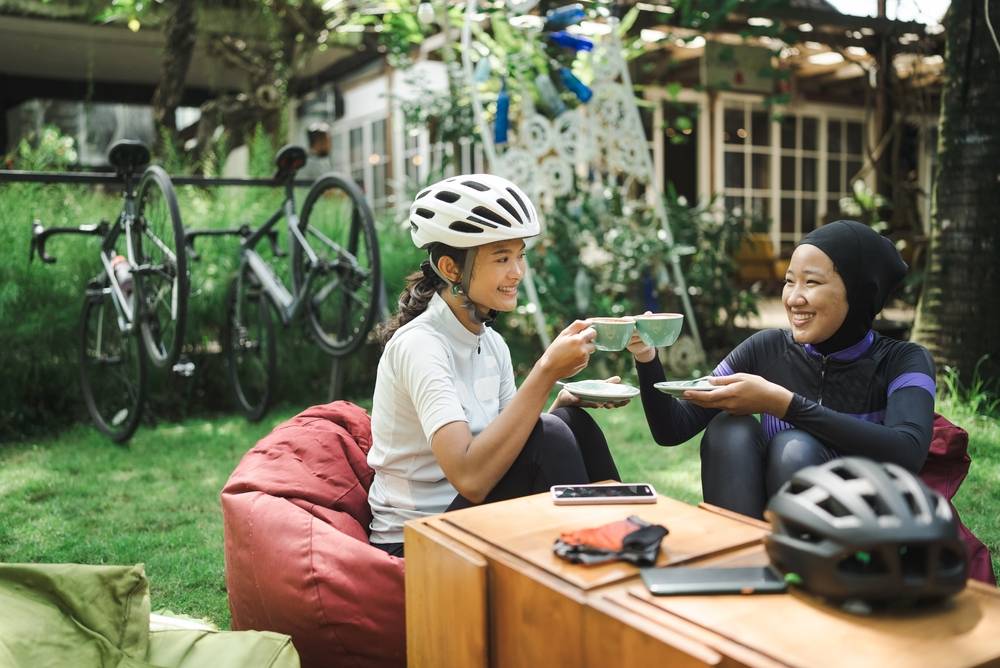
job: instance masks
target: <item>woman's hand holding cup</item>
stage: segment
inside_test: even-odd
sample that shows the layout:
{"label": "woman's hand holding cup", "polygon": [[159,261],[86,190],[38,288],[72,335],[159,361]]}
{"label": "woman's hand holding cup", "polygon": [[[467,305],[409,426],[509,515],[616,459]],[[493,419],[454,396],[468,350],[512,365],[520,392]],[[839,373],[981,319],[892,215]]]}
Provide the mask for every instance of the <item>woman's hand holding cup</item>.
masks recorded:
{"label": "woman's hand holding cup", "polygon": [[[656,356],[656,349],[652,346],[643,341],[637,329],[633,333],[626,347],[629,352],[633,354],[636,362],[643,363],[652,361]],[[651,311],[647,311],[642,315],[651,315]]]}
{"label": "woman's hand holding cup", "polygon": [[577,320],[564,329],[548,347],[538,362],[554,384],[557,379],[572,377],[588,366],[590,356],[595,350],[594,339],[597,333],[587,322]]}

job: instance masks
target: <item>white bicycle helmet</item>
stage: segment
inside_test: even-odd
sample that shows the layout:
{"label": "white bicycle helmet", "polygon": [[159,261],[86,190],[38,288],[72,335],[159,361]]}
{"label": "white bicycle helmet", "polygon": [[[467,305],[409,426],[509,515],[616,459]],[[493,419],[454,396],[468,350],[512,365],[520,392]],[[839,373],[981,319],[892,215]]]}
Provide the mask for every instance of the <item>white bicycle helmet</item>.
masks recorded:
{"label": "white bicycle helmet", "polygon": [[[498,241],[530,238],[540,234],[540,225],[537,213],[529,198],[517,185],[502,177],[486,174],[471,174],[452,177],[438,182],[419,193],[410,207],[409,218],[412,240],[416,246],[431,253],[430,267],[451,289],[453,293],[463,295],[466,307],[477,322],[489,324],[496,316],[496,311],[482,312],[468,297],[472,272],[478,247]],[[434,260],[432,251],[437,244],[466,250],[463,272],[458,282],[453,281],[441,273]]]}
{"label": "white bicycle helmet", "polygon": [[502,177],[486,174],[473,174],[451,177],[438,182],[419,193],[410,207],[409,218],[412,240],[417,247],[424,249],[437,242],[459,249],[476,247],[498,241],[529,238],[540,234],[540,224],[535,208],[528,197],[518,186]]}

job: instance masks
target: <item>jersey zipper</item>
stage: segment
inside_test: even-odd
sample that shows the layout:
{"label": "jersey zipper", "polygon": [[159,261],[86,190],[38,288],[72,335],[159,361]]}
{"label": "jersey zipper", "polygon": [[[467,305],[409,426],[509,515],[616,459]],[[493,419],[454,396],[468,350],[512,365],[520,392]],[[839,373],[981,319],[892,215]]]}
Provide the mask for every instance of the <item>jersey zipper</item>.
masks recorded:
{"label": "jersey zipper", "polygon": [[822,356],[821,369],[821,381],[819,390],[818,401],[818,405],[823,405],[823,395],[825,384],[825,376],[827,365],[827,356]]}

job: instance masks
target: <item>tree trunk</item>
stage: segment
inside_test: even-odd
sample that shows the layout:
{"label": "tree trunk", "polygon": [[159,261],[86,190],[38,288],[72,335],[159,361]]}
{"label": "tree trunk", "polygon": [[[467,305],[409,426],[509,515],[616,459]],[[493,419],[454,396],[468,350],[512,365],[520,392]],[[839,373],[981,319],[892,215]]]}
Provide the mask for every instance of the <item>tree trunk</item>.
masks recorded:
{"label": "tree trunk", "polygon": [[175,111],[181,100],[187,72],[191,59],[196,37],[197,23],[194,0],[175,0],[174,8],[165,25],[165,43],[159,83],[152,100],[154,119],[158,128],[165,128],[172,134],[176,132]]}
{"label": "tree trunk", "polygon": [[[990,355],[989,367],[982,369],[987,379],[1000,367],[1000,176],[1000,53],[989,36],[981,0],[953,0],[945,20],[946,48],[945,77],[940,116],[937,177],[934,192],[929,256],[924,288],[915,319],[914,339],[930,350],[940,375],[946,365],[956,368],[963,380],[968,382],[980,357]],[[1000,28],[1000,12],[995,9],[991,17],[996,28]]]}

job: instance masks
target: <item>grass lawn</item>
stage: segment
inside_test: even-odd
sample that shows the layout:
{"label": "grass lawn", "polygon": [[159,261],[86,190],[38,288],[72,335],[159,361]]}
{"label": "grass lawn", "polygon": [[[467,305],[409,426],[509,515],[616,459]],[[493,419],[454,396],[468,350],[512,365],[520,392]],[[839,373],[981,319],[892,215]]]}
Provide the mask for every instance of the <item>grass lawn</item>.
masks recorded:
{"label": "grass lawn", "polygon": [[[0,562],[72,562],[96,564],[127,564],[144,562],[150,582],[153,607],[205,618],[227,629],[230,619],[225,592],[219,491],[244,452],[279,422],[297,411],[287,407],[272,411],[262,423],[250,425],[241,418],[228,416],[141,428],[126,448],[112,444],[85,424],[46,440],[0,447]],[[620,410],[595,412],[612,445],[623,479],[649,481],[660,492],[692,503],[701,499],[697,442],[673,448],[660,448],[652,444],[638,400]],[[1000,420],[972,417],[966,407],[945,402],[938,409],[971,432],[974,466],[955,501],[963,519],[992,549],[996,570],[1000,531],[996,518],[1000,510]]]}

